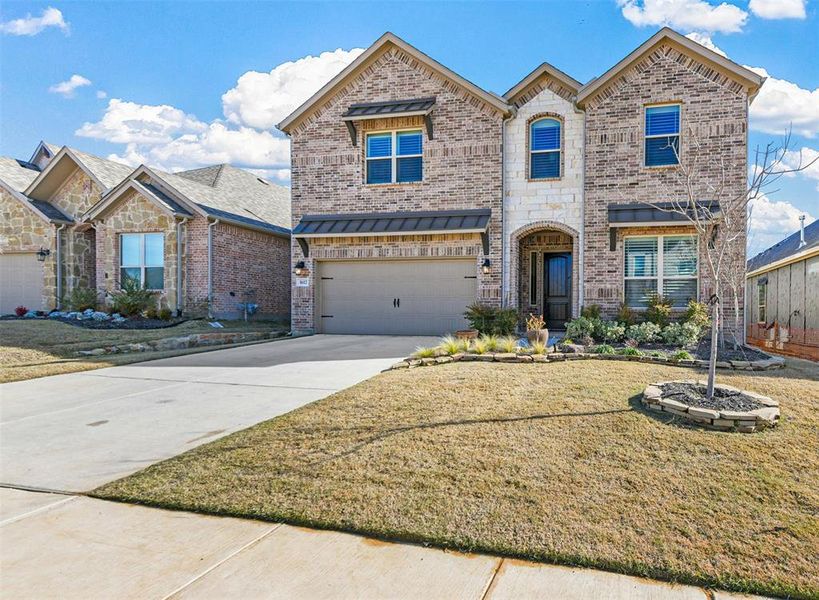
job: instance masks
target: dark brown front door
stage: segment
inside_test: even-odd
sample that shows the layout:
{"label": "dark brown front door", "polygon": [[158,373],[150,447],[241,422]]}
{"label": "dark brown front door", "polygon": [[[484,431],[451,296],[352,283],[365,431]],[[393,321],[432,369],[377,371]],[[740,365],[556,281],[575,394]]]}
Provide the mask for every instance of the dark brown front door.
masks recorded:
{"label": "dark brown front door", "polygon": [[547,252],[544,256],[544,318],[548,329],[564,329],[566,321],[570,320],[571,306],[571,278],[572,262],[570,253],[549,254]]}

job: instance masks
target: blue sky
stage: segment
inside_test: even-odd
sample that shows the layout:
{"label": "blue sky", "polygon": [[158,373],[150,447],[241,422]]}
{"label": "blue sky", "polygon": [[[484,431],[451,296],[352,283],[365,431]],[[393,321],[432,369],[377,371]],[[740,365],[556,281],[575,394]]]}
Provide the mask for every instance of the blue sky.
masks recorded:
{"label": "blue sky", "polygon": [[[589,2],[314,2],[4,2],[0,21],[0,155],[28,158],[40,138],[135,164],[144,161],[170,170],[226,161],[249,168],[285,184],[289,178],[287,141],[272,126],[387,29],[482,87],[502,94],[544,59],[583,82],[603,72],[665,24],[714,46],[742,65],[765,69],[770,78],[751,110],[750,146],[779,140],[793,121],[792,148],[811,158],[819,149],[819,0],[739,0],[732,3],[707,0],[600,0]],[[756,208],[752,253],[796,228],[801,211],[819,218],[819,164],[812,169],[786,179]]]}

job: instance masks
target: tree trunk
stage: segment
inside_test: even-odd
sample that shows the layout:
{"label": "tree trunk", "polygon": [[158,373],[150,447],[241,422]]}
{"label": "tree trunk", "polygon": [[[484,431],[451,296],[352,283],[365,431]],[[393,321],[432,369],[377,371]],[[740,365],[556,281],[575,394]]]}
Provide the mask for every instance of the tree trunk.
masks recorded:
{"label": "tree trunk", "polygon": [[707,390],[706,395],[709,400],[713,398],[715,381],[717,354],[718,356],[718,341],[720,313],[720,300],[714,297],[713,304],[713,310],[711,330],[711,343],[709,360]]}
{"label": "tree trunk", "polygon": [[743,326],[739,317],[739,290],[735,288],[734,293],[734,348],[739,349],[744,333],[742,330]]}

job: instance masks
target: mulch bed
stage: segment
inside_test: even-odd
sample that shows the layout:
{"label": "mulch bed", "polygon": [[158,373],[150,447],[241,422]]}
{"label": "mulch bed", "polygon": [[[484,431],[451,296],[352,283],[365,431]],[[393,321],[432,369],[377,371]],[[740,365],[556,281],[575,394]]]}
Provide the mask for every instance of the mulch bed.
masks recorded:
{"label": "mulch bed", "polygon": [[724,410],[744,412],[766,407],[757,400],[738,391],[734,391],[718,388],[714,389],[714,396],[711,400],[705,399],[706,387],[701,384],[672,382],[660,386],[664,398],[675,400],[691,406],[716,410]]}

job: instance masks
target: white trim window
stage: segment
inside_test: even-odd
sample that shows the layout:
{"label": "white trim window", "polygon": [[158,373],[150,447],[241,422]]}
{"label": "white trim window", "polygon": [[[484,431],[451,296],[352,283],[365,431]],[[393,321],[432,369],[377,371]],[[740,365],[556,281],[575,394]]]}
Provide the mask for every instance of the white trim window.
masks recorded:
{"label": "white trim window", "polygon": [[120,237],[120,285],[130,278],[139,283],[140,287],[155,290],[164,290],[164,233],[122,233]]}
{"label": "white trim window", "polygon": [[529,179],[556,179],[561,177],[561,122],[554,118],[541,118],[531,123],[529,134],[530,157],[529,172]]}
{"label": "white trim window", "polygon": [[679,164],[680,144],[680,122],[681,104],[664,104],[666,105],[645,106],[645,125],[644,158],[646,167],[652,167],[671,166]]}
{"label": "white trim window", "polygon": [[647,308],[652,295],[657,294],[670,300],[674,308],[683,308],[690,299],[698,299],[698,249],[696,237],[692,235],[663,235],[659,236],[642,236],[626,237],[624,245],[624,301],[628,307],[640,309]]}
{"label": "white trim window", "polygon": [[421,130],[406,130],[371,133],[366,135],[366,184],[410,183],[422,181],[423,173],[423,135]]}

